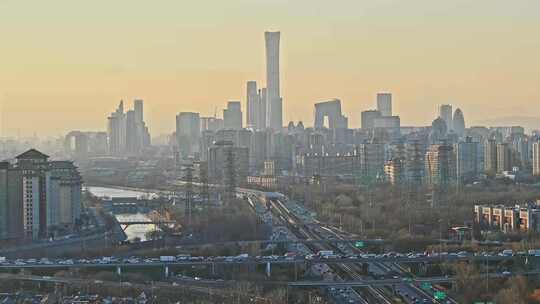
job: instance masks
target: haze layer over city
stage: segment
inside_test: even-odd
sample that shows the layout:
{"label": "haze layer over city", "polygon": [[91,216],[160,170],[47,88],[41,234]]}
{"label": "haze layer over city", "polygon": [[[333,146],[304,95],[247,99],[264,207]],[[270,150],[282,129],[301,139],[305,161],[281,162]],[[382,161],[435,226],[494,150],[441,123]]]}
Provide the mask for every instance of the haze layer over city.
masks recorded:
{"label": "haze layer over city", "polygon": [[[540,116],[528,110],[540,97],[537,88],[539,63],[535,59],[540,47],[538,40],[540,26],[536,13],[540,8],[536,1],[445,1],[441,3],[430,1],[341,1],[340,5],[325,1],[198,1],[194,3],[167,1],[158,4],[142,1],[93,1],[89,3],[75,3],[65,0],[29,4],[12,0],[0,3],[0,17],[4,56],[0,60],[0,99],[3,111],[2,135],[59,135],[70,129],[90,130],[105,127],[101,118],[109,112],[110,104],[120,98],[144,98],[148,104],[153,136],[166,133],[174,127],[169,112],[194,111],[209,115],[226,100],[244,98],[243,82],[254,79],[264,80],[264,43],[260,33],[269,30],[282,30],[282,90],[285,120],[303,121],[312,124],[311,105],[316,101],[336,97],[342,99],[344,111],[355,128],[360,126],[359,111],[372,106],[373,92],[389,90],[396,94],[395,105],[406,125],[428,125],[435,110],[434,104],[459,102],[472,124],[500,119],[507,125],[509,117],[517,116],[523,119]],[[42,124],[39,128],[23,123],[24,118]]]}
{"label": "haze layer over city", "polygon": [[384,303],[540,303],[540,119],[535,106],[539,98],[540,3],[529,1],[373,1],[244,1],[124,1],[79,3],[63,0],[32,4],[15,1],[0,1],[0,28],[4,56],[0,56],[0,303]]}

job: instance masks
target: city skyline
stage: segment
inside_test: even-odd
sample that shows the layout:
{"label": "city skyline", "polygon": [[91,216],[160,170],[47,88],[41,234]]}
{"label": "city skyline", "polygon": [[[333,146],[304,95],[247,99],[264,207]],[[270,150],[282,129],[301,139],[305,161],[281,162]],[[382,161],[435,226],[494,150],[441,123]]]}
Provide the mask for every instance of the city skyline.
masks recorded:
{"label": "city skyline", "polygon": [[540,1],[526,0],[417,0],[337,1],[311,0],[198,0],[32,1],[0,0],[0,243],[0,303],[216,303],[410,304],[415,303],[540,303],[540,114],[536,106],[540,100]]}
{"label": "city skyline", "polygon": [[[204,4],[192,4],[183,12],[171,13],[178,5],[170,2],[160,7],[134,3],[130,18],[121,17],[122,5],[96,2],[83,13],[69,2],[59,1],[65,9],[53,12],[55,5],[36,4],[36,11],[50,12],[50,15],[20,14],[4,14],[2,21],[6,42],[5,56],[0,59],[1,134],[10,136],[23,135],[60,135],[71,129],[103,130],[107,127],[103,119],[120,99],[131,100],[140,96],[147,104],[146,115],[152,136],[171,132],[175,127],[175,115],[180,112],[199,112],[204,116],[212,116],[216,108],[220,112],[229,100],[241,100],[242,112],[246,114],[245,83],[256,79],[261,88],[266,84],[264,31],[280,31],[281,89],[283,100],[283,126],[291,120],[313,125],[313,104],[338,97],[352,128],[360,127],[360,112],[375,108],[376,92],[387,91],[393,93],[393,111],[402,117],[402,125],[429,125],[436,115],[438,105],[447,103],[458,105],[465,114],[468,125],[480,121],[509,116],[540,116],[530,109],[540,97],[536,84],[538,65],[535,55],[540,48],[539,32],[534,12],[540,5],[531,1],[520,1],[510,4],[502,1],[456,2],[449,4],[431,4],[427,1],[414,1],[406,5],[390,1],[373,4],[346,3],[340,8],[318,2],[308,7],[301,3],[267,2],[248,3],[238,0],[225,4],[215,3],[203,20],[195,20],[187,13],[202,12]],[[23,12],[26,6],[12,1],[0,3],[3,12]],[[236,13],[237,21],[228,25],[226,13],[240,7],[247,8]],[[429,15],[430,29],[418,20],[419,15]],[[288,12],[284,17],[274,18],[281,9]],[[103,18],[103,24],[95,27],[96,16]],[[160,22],[152,22],[158,16],[162,17]],[[21,123],[28,118],[33,124]],[[243,21],[253,26],[240,26]]]}

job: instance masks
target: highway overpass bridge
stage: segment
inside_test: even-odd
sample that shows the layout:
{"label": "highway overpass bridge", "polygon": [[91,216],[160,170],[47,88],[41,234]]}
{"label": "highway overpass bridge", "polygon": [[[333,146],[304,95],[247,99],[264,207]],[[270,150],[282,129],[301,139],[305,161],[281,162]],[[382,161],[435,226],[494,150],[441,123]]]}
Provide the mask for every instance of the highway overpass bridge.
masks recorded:
{"label": "highway overpass bridge", "polygon": [[130,267],[153,267],[176,266],[191,266],[216,264],[223,265],[275,264],[290,265],[302,263],[308,263],[313,264],[322,263],[326,264],[333,263],[345,264],[372,263],[430,263],[453,262],[465,261],[476,262],[495,262],[527,259],[530,262],[540,259],[540,257],[528,256],[474,256],[462,256],[418,257],[413,258],[403,257],[371,257],[327,258],[321,257],[307,258],[303,256],[292,257],[264,258],[266,257],[258,258],[253,257],[245,258],[219,258],[215,257],[179,260],[167,262],[156,261],[124,262],[69,262],[65,261],[42,263],[28,263],[20,262],[0,264],[0,269],[28,269],[67,268],[91,268]]}

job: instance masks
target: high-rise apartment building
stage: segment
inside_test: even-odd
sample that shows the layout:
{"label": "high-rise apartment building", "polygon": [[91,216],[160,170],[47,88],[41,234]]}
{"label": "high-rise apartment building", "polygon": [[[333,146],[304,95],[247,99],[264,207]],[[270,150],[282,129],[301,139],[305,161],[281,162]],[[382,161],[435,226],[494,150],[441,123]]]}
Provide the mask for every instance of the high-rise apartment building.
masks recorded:
{"label": "high-rise apartment building", "polygon": [[[227,179],[234,179],[237,185],[242,184],[246,182],[249,168],[249,148],[234,146],[234,143],[230,141],[217,141],[209,148],[208,159],[208,175],[211,182],[227,184]],[[233,169],[233,173],[229,171]]]}
{"label": "high-rise apartment building", "polygon": [[49,162],[50,178],[50,189],[49,193],[51,198],[50,201],[51,206],[47,209],[48,225],[57,227],[70,228],[76,223],[80,216],[82,207],[81,187],[82,183],[81,177],[77,169],[71,161],[53,161]]}
{"label": "high-rise apartment building", "polygon": [[377,93],[377,109],[381,114],[381,116],[392,116],[392,94],[390,93]]}
{"label": "high-rise apartment building", "polygon": [[0,163],[0,227],[4,230],[0,231],[0,238],[27,239],[47,238],[55,233],[55,229],[61,228],[66,229],[72,229],[79,218],[81,213],[81,178],[79,172],[72,162],[64,161],[49,161],[48,156],[32,148],[16,157],[16,163],[12,165],[6,162]]}
{"label": "high-rise apartment building", "polygon": [[456,174],[459,182],[462,183],[470,182],[472,180],[477,176],[479,172],[478,159],[478,142],[473,142],[471,137],[466,137],[465,141],[459,142],[456,146],[456,150],[457,172]]}
{"label": "high-rise apartment building", "polygon": [[227,109],[224,109],[223,112],[224,128],[227,129],[232,129],[237,130],[242,129],[242,120],[241,103],[236,101],[229,101],[228,104]]}
{"label": "high-rise apartment building", "polygon": [[452,105],[448,104],[444,104],[439,106],[439,116],[446,124],[447,130],[448,132],[452,130],[453,126],[452,127],[453,122],[452,113]]}
{"label": "high-rise apartment building", "polygon": [[9,219],[8,208],[8,176],[9,162],[0,162],[0,239],[6,239],[8,236],[8,223]]}
{"label": "high-rise apartment building", "polygon": [[280,130],[283,126],[282,103],[282,99],[280,95],[280,79],[279,56],[280,32],[265,32],[266,60],[266,118],[266,127],[276,130]]}
{"label": "high-rise apartment building", "polygon": [[484,168],[485,172],[493,174],[497,172],[498,165],[497,164],[498,157],[497,156],[497,143],[495,139],[490,139],[485,142],[484,147]]}
{"label": "high-rise apartment building", "polygon": [[431,185],[436,185],[444,188],[449,186],[451,182],[455,181],[456,173],[456,161],[454,152],[452,146],[435,144],[430,146],[429,150],[426,153],[425,161],[426,169],[426,175],[427,183]]}
{"label": "high-rise apartment building", "polygon": [[393,185],[399,185],[404,183],[405,181],[405,175],[404,160],[400,158],[393,158],[385,163],[384,168],[386,179]]}
{"label": "high-rise apartment building", "polygon": [[532,161],[533,175],[536,176],[540,176],[540,141],[537,141],[532,144]]}
{"label": "high-rise apartment building", "polygon": [[497,173],[501,173],[505,171],[511,171],[513,166],[512,161],[512,151],[508,143],[499,143],[497,146]]}
{"label": "high-rise apartment building", "polygon": [[253,168],[258,169],[263,169],[265,161],[269,158],[269,138],[271,135],[271,133],[265,130],[258,130],[253,133],[251,143],[250,152],[249,150],[250,157],[250,161],[253,165]]}
{"label": "high-rise apartment building", "polygon": [[189,112],[180,112],[176,117],[176,131],[177,143],[179,151],[182,155],[186,156],[190,155],[195,152],[199,152],[199,147],[201,124],[199,113]]}
{"label": "high-rise apartment building", "polygon": [[382,178],[384,175],[385,153],[385,144],[379,143],[367,143],[359,145],[358,151],[361,159],[361,174],[368,182],[372,182],[379,178]]}
{"label": "high-rise apartment building", "polygon": [[209,149],[213,144],[215,140],[215,132],[210,130],[203,130],[201,133],[200,144],[199,142],[200,150],[200,157],[202,161],[208,161],[208,157]]}

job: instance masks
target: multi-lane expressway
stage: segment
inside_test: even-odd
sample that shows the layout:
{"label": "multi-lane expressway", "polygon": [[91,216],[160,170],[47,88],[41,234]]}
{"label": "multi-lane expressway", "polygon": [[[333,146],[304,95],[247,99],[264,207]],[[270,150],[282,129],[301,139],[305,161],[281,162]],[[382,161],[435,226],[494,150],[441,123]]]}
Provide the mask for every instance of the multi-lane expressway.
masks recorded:
{"label": "multi-lane expressway", "polygon": [[[167,262],[151,259],[137,258],[130,261],[93,261],[89,262],[71,261],[61,263],[51,262],[44,264],[23,262],[0,265],[0,269],[4,268],[63,267],[73,268],[88,267],[161,267],[208,264],[282,264],[282,265],[303,263],[310,264],[329,264],[340,275],[336,282],[291,282],[292,286],[302,286],[323,287],[334,290],[336,286],[343,288],[347,288],[355,293],[358,289],[351,288],[363,287],[370,298],[366,299],[363,293],[354,303],[391,303],[391,300],[384,296],[378,286],[394,285],[395,290],[399,293],[412,294],[414,299],[428,299],[435,303],[440,303],[428,293],[421,290],[412,283],[403,279],[407,274],[400,269],[399,263],[428,263],[470,261],[500,261],[516,259],[537,259],[534,255],[518,255],[514,256],[496,253],[492,254],[454,253],[413,253],[406,255],[396,253],[383,255],[363,254],[346,249],[344,247],[351,248],[354,240],[348,235],[337,235],[329,239],[316,233],[317,227],[325,229],[325,225],[316,221],[314,230],[279,202],[287,199],[279,193],[268,193],[255,190],[238,188],[238,192],[246,196],[255,196],[273,204],[272,212],[284,222],[282,223],[293,231],[297,238],[294,242],[301,243],[309,247],[312,251],[334,249],[337,254],[333,254],[325,256],[300,254],[289,256],[238,257],[198,257],[178,259]],[[383,273],[396,272],[401,273],[397,279],[370,279],[369,276],[361,275],[357,265],[366,263]],[[451,279],[450,278],[426,278],[437,282]],[[414,303],[409,299],[403,299],[408,303]],[[336,296],[337,303],[342,303]],[[454,301],[450,299],[444,303]],[[375,241],[381,243],[382,239]]]}
{"label": "multi-lane expressway", "polygon": [[386,256],[340,256],[335,254],[330,256],[307,255],[279,256],[274,255],[270,256],[242,257],[235,256],[225,257],[187,257],[183,256],[170,261],[161,261],[157,258],[131,257],[128,259],[116,259],[108,260],[104,258],[90,259],[92,260],[82,259],[77,260],[69,259],[54,260],[44,259],[27,259],[7,260],[0,263],[0,269],[25,268],[87,268],[120,267],[147,267],[170,266],[187,266],[217,264],[278,264],[321,263],[330,264],[334,263],[345,264],[372,263],[434,263],[445,262],[474,261],[485,262],[514,260],[527,258],[530,261],[540,258],[532,255],[516,256],[498,255],[486,256],[470,254],[466,255],[459,255],[449,254],[442,256],[396,256],[392,257]]}
{"label": "multi-lane expressway", "polygon": [[[391,267],[387,265],[397,265],[397,259],[434,258],[421,254],[411,254],[407,256],[396,254],[395,256],[383,255],[379,256],[355,254],[358,250],[349,244],[340,244],[343,246],[321,247],[317,246],[316,249],[333,249],[343,254],[334,265],[334,270],[339,273],[343,273],[345,277],[345,281],[357,281],[364,278],[367,275],[362,275],[359,267],[359,263],[368,263],[371,268],[377,268],[382,273],[386,274]],[[297,234],[299,238],[312,239],[342,239],[347,237],[347,234],[332,227],[327,226],[312,218],[297,214],[294,210],[290,210],[282,200],[282,198],[270,198],[269,200],[277,214],[283,221],[287,225]],[[356,294],[361,295],[360,300],[361,303],[383,303],[387,304],[393,302],[392,295],[388,295],[387,290],[380,289],[372,285],[367,285],[364,289],[360,288],[348,287],[337,289],[334,285],[326,285],[330,287],[330,294],[339,302],[341,297],[351,294]],[[423,301],[430,301],[433,303],[441,303],[427,292],[422,290],[413,284],[400,282],[398,286],[400,291],[408,296],[403,298],[408,303],[412,303],[419,299]],[[462,252],[461,254],[446,254],[452,258],[464,258],[470,255]],[[368,261],[369,258],[376,259],[386,259],[390,258],[390,261],[378,262]],[[443,260],[444,254],[438,254],[437,260]],[[344,261],[343,257],[351,261],[351,264],[339,262]],[[453,299],[447,299],[444,303],[453,303]],[[406,274],[398,268],[400,275]],[[366,260],[359,261],[359,257]],[[328,264],[328,262],[322,261],[322,263]],[[337,290],[340,293],[333,293]],[[354,302],[348,301],[348,303],[356,303]],[[396,260],[392,262],[392,258]]]}

